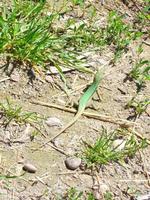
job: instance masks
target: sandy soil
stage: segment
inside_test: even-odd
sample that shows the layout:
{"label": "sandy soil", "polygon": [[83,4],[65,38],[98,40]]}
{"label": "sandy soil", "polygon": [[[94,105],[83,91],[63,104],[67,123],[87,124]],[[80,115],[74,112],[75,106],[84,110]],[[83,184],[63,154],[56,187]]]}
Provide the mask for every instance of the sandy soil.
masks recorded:
{"label": "sandy soil", "polygon": [[[150,171],[149,147],[142,152],[138,152],[133,159],[129,159],[124,163],[113,163],[99,168],[97,172],[89,170],[84,170],[78,169],[74,171],[67,170],[64,162],[67,156],[52,148],[50,144],[46,145],[42,148],[39,147],[51,137],[56,135],[61,127],[48,127],[43,119],[43,125],[36,125],[44,135],[40,134],[36,135],[32,141],[31,136],[35,128],[30,126],[29,124],[21,125],[14,123],[10,123],[7,127],[1,126],[0,131],[0,165],[1,175],[9,174],[10,176],[23,174],[22,176],[15,178],[0,179],[1,190],[1,194],[0,198],[8,200],[9,199],[19,200],[28,199],[36,200],[59,199],[65,199],[63,196],[69,187],[74,187],[80,191],[84,191],[83,200],[87,192],[91,192],[96,185],[107,188],[113,195],[113,199],[118,200],[135,199],[136,195],[142,194],[146,194],[150,191],[148,179]],[[71,87],[69,98],[60,88],[63,84],[58,75],[47,75],[44,79],[37,75],[35,79],[31,81],[27,72],[20,66],[13,71],[12,74],[9,74],[11,68],[14,64],[10,63],[8,69],[4,71],[5,58],[1,58],[0,69],[1,79],[14,75],[18,77],[17,82],[9,79],[0,83],[0,102],[5,102],[7,97],[16,105],[22,106],[24,111],[36,112],[45,117],[45,119],[49,117],[55,117],[59,118],[64,127],[75,115],[68,112],[31,103],[33,100],[42,102],[58,104],[62,106],[72,106],[74,102],[78,100],[82,93],[83,86],[91,82],[93,77],[89,75],[73,71],[66,73],[66,77]],[[98,91],[100,98],[95,94],[86,110],[92,112],[108,116],[114,119],[119,118],[123,120],[132,119],[133,109],[125,109],[126,104],[135,96],[137,88],[135,82],[125,78],[131,69],[133,63],[137,60],[136,48],[141,41],[136,41],[130,45],[129,50],[126,54],[123,54],[122,58],[113,65],[109,62],[112,58],[112,54],[111,50],[106,50],[102,52],[85,52],[88,57],[88,61],[92,66],[95,69],[104,64],[108,66],[106,71],[106,75],[101,84]],[[94,142],[101,132],[103,125],[108,131],[112,131],[120,127],[119,125],[82,116],[79,120],[56,140],[56,147],[60,149],[68,155],[80,155],[84,147],[82,140],[89,142]],[[150,106],[136,121],[137,125],[133,128],[145,137],[150,139]],[[22,165],[18,162],[22,159],[31,163],[37,168],[36,174],[24,173],[22,170]],[[140,100],[148,98],[150,93],[150,83],[146,81],[146,85],[137,96]],[[143,45],[144,52],[140,56],[150,60],[150,47],[144,44]],[[98,6],[104,13],[108,14],[108,7]],[[132,10],[126,9],[132,19]],[[124,6],[122,3],[121,12],[122,12]],[[99,199],[104,199],[100,194]]]}

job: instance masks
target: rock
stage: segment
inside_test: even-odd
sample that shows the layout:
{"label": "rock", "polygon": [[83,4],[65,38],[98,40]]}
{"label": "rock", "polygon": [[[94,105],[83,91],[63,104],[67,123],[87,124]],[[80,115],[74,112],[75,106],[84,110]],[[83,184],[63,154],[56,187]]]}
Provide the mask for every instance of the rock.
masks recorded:
{"label": "rock", "polygon": [[116,139],[113,143],[113,148],[115,148],[115,150],[120,151],[124,149],[126,142],[125,140],[121,139]]}
{"label": "rock", "polygon": [[108,191],[110,190],[109,186],[104,183],[101,183],[100,186],[100,191],[103,195],[104,194]]}
{"label": "rock", "polygon": [[52,77],[50,76],[46,76],[45,79],[48,83],[53,83],[54,81]]}
{"label": "rock", "polygon": [[150,198],[150,193],[147,194],[138,196],[137,198],[136,196],[136,200],[149,200]]}
{"label": "rock", "polygon": [[35,173],[37,170],[37,168],[33,165],[30,163],[26,163],[25,165],[24,163],[23,170],[28,172],[31,173]]}
{"label": "rock", "polygon": [[81,164],[81,159],[76,157],[70,157],[65,160],[65,164],[68,169],[73,170],[77,169]]}
{"label": "rock", "polygon": [[33,131],[31,125],[29,124],[27,124],[24,131],[24,135],[30,135],[32,132]]}
{"label": "rock", "polygon": [[95,200],[99,200],[102,199],[102,196],[99,191],[93,191],[93,193]]}
{"label": "rock", "polygon": [[11,74],[10,79],[15,82],[19,82],[20,78],[20,77],[19,73],[14,73],[16,74]]}
{"label": "rock", "polygon": [[61,97],[59,97],[56,102],[60,105],[65,106],[66,104],[65,98]]}
{"label": "rock", "polygon": [[47,118],[47,119],[45,123],[49,126],[51,127],[55,126],[60,127],[62,126],[62,122],[60,121],[61,120],[56,117],[51,117]]}
{"label": "rock", "polygon": [[64,147],[64,141],[63,143],[62,139],[58,139],[60,138],[56,139],[53,141],[54,146],[57,147]]}
{"label": "rock", "polygon": [[104,6],[105,1],[103,0],[100,1],[102,6],[103,4]]}
{"label": "rock", "polygon": [[92,188],[93,190],[93,194],[96,200],[102,199],[102,196],[104,196],[104,194],[110,190],[109,186],[107,185],[103,182],[99,182],[99,183],[95,185],[94,184]]}
{"label": "rock", "polygon": [[18,163],[19,164],[24,164],[25,162],[24,158],[19,158]]}
{"label": "rock", "polygon": [[[51,65],[49,71],[47,71],[47,75],[58,74],[59,74],[59,72],[56,67],[52,66]],[[62,67],[61,66],[62,72],[67,72],[72,70],[70,68]]]}

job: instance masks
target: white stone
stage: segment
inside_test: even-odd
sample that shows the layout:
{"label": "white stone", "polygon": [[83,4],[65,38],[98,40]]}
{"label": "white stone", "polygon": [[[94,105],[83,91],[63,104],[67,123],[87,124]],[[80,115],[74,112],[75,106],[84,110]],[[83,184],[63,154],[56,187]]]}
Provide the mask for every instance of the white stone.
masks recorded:
{"label": "white stone", "polygon": [[19,73],[14,73],[16,74],[11,74],[10,79],[11,77],[11,80],[15,82],[19,82],[20,78],[20,77]]}
{"label": "white stone", "polygon": [[125,140],[121,139],[116,139],[113,143],[113,148],[115,148],[115,150],[120,151],[124,149],[126,142]]}
{"label": "white stone", "polygon": [[51,117],[47,118],[47,119],[45,123],[50,127],[57,126],[57,127],[61,127],[62,125],[62,123],[59,118],[55,117]]}

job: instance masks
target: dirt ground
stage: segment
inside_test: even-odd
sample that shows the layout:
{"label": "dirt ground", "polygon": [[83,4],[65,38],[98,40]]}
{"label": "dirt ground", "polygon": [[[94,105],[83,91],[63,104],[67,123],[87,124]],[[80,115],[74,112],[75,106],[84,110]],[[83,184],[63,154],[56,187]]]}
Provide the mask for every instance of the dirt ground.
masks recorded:
{"label": "dirt ground", "polygon": [[[41,128],[41,134],[36,135],[32,141],[31,136],[34,129],[29,124],[23,125],[19,125],[15,123],[10,123],[7,127],[1,126],[0,131],[0,171],[1,175],[19,176],[15,178],[0,179],[0,199],[7,200],[30,200],[65,199],[63,196],[69,188],[73,187],[80,191],[84,191],[83,199],[86,198],[86,193],[94,191],[94,187],[100,186],[102,191],[106,187],[113,195],[112,199],[119,200],[136,199],[136,196],[150,192],[149,178],[150,172],[150,148],[148,147],[141,152],[138,152],[134,158],[127,160],[125,164],[113,163],[99,168],[97,173],[87,169],[87,170],[78,169],[74,171],[67,170],[64,162],[67,156],[80,155],[84,147],[83,141],[90,142],[94,142],[101,132],[103,125],[109,132],[121,127],[117,124],[111,123],[82,116],[74,125],[66,130],[61,136],[57,138],[55,144],[57,148],[62,150],[66,155],[61,153],[48,144],[41,148],[40,146],[59,131],[61,127],[51,127],[47,126],[44,119]],[[74,102],[78,100],[85,85],[92,81],[93,77],[87,74],[71,71],[65,74],[68,82],[71,87],[69,97],[62,91],[63,84],[58,74],[50,75],[45,75],[44,78],[37,75],[34,80],[31,80],[30,73],[24,70],[23,67],[15,68],[13,72],[9,74],[14,64],[10,63],[7,70],[4,70],[6,62],[4,58],[1,58],[0,65],[0,69],[1,79],[8,77],[11,78],[0,83],[0,102],[5,102],[7,97],[16,105],[22,106],[24,111],[37,112],[46,119],[49,117],[57,117],[64,126],[75,116],[72,113],[53,108],[49,108],[44,106],[32,103],[32,101],[38,101],[56,104],[63,107],[68,106],[72,106]],[[129,51],[123,54],[121,59],[117,60],[116,65],[111,65],[112,53],[110,49],[102,52],[94,52],[86,51],[87,59],[92,68],[96,69],[103,65],[107,65],[106,74],[100,86],[98,91],[100,98],[95,94],[86,111],[88,111],[111,117],[111,118],[125,120],[129,119],[132,121],[133,109],[125,109],[125,105],[135,96],[137,88],[135,82],[127,79],[127,74],[131,71],[132,65],[138,57],[136,50],[141,41],[135,41],[129,47]],[[136,119],[136,124],[133,128],[145,137],[150,139],[150,105],[140,117]],[[20,162],[22,159],[31,163],[37,168],[37,172],[33,174],[23,172]],[[146,82],[146,85],[137,96],[141,100],[149,97],[150,91],[150,82]],[[140,56],[150,60],[150,46],[143,44],[144,51]],[[106,2],[106,6],[99,5],[99,8],[106,16],[109,10],[110,4]],[[127,12],[132,17],[132,9],[127,8],[123,3],[120,8],[122,12]],[[12,75],[16,76],[18,81],[13,80]],[[104,199],[101,195],[97,199]]]}

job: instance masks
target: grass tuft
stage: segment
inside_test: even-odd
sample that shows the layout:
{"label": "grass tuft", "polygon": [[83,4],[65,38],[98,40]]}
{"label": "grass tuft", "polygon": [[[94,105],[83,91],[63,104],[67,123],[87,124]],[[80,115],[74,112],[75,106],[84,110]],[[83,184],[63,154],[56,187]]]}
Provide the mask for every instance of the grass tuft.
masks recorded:
{"label": "grass tuft", "polygon": [[135,80],[136,83],[138,88],[141,89],[141,88],[144,84],[146,80],[150,80],[150,61],[148,60],[140,59],[135,65],[132,69],[130,73],[129,74],[130,77],[134,80]]}
{"label": "grass tuft", "polygon": [[148,106],[149,104],[150,106],[150,99],[146,99],[141,101],[135,99],[135,97],[133,97],[128,103],[125,108],[132,108],[134,111],[134,116],[139,116],[144,112],[145,112]]}
{"label": "grass tuft", "polygon": [[[72,68],[87,72],[91,72],[93,71],[85,67],[85,59],[84,61],[78,58],[81,54],[83,50],[92,49],[92,50],[101,49],[108,45],[113,45],[115,49],[115,55],[120,55],[122,51],[126,51],[131,41],[137,38],[140,33],[132,31],[131,27],[123,22],[123,17],[118,15],[115,11],[111,12],[110,11],[106,27],[102,28],[97,26],[95,21],[93,19],[96,15],[96,11],[92,8],[90,12],[91,17],[87,21],[83,20],[79,21],[75,19],[70,18],[64,22],[61,11],[55,11],[55,9],[51,12],[47,12],[46,1],[35,2],[26,0],[25,1],[17,0],[12,0],[12,5],[10,9],[4,4],[2,8],[2,14],[0,17],[0,53],[5,55],[10,58],[20,61],[27,66],[33,67],[38,72],[42,67],[44,68],[48,65],[55,66],[62,77],[62,67]],[[74,5],[84,3],[84,1],[73,1]],[[62,24],[62,20],[64,25],[60,28],[58,27]]]}
{"label": "grass tuft", "polygon": [[45,67],[49,63],[57,68],[61,74],[61,67],[65,66],[79,69],[80,70],[92,72],[81,65],[84,63],[77,58],[78,53],[71,50],[67,47],[67,41],[64,37],[53,30],[53,23],[60,18],[60,14],[58,12],[54,12],[46,15],[45,6],[45,1],[37,3],[36,4],[31,1],[24,1],[16,0],[18,1],[13,1],[13,5],[11,9],[9,9],[5,6],[3,7],[2,14],[0,18],[0,28],[1,32],[0,37],[0,53],[2,53],[9,57],[22,62],[26,64],[35,68],[41,67]]}
{"label": "grass tuft", "polygon": [[7,125],[12,121],[14,121],[18,123],[29,123],[38,122],[40,118],[37,114],[38,113],[32,112],[23,112],[22,107],[18,106],[15,106],[7,99],[6,103],[0,103],[0,115],[2,119],[3,117],[4,124]]}
{"label": "grass tuft", "polygon": [[135,20],[135,27],[139,29],[141,31],[147,33],[149,33],[149,29],[150,23],[149,24],[150,18],[150,12],[149,14],[150,6],[150,0],[143,0],[143,5],[144,3],[142,10],[141,8],[137,14],[137,16]]}
{"label": "grass tuft", "polygon": [[70,188],[67,192],[67,199],[70,200],[77,200],[81,199],[81,198],[83,194],[83,192],[80,192],[78,191],[74,188]]}
{"label": "grass tuft", "polygon": [[68,189],[64,198],[62,199],[71,200],[80,200],[84,199],[89,200],[95,200],[95,198],[93,194],[94,193],[87,193],[86,198],[84,198],[84,193],[83,192],[76,189],[77,188],[71,187],[73,188]]}
{"label": "grass tuft", "polygon": [[107,132],[105,129],[103,129],[101,137],[92,145],[86,143],[83,159],[84,159],[88,166],[93,166],[98,165],[107,164],[114,161],[118,161],[123,159],[127,157],[133,157],[138,150],[147,147],[147,144],[146,139],[144,139],[138,142],[137,141],[134,135],[127,139],[123,148],[122,150],[118,149],[118,147],[122,144],[120,144],[116,147],[115,148],[113,144],[117,137],[116,132],[113,132],[109,134]]}
{"label": "grass tuft", "polygon": [[107,23],[106,29],[104,29],[104,39],[107,45],[113,45],[115,50],[115,58],[116,58],[120,57],[121,53],[126,52],[128,49],[129,44],[134,40],[141,36],[142,34],[142,33],[137,31],[133,31],[131,26],[130,25],[125,23],[124,20],[123,16],[119,16],[116,11],[111,11],[109,14],[108,18]]}

